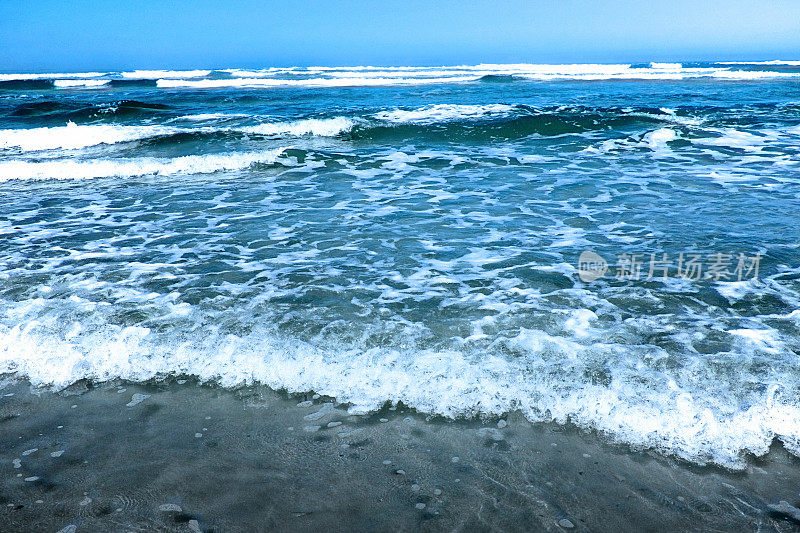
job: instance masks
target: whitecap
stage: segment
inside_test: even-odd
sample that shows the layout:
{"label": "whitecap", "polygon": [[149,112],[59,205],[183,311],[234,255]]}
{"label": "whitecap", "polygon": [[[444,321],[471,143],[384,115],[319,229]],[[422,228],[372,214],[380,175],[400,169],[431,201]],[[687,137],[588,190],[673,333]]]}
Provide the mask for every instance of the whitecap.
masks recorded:
{"label": "whitecap", "polygon": [[224,154],[192,155],[168,159],[150,158],[116,159],[95,159],[86,161],[63,159],[40,162],[13,160],[0,162],[0,181],[40,179],[71,179],[76,180],[93,178],[116,177],[133,177],[149,175],[160,175],[197,174],[244,169],[258,163],[267,164],[274,163],[282,153],[284,148],[273,150]]}

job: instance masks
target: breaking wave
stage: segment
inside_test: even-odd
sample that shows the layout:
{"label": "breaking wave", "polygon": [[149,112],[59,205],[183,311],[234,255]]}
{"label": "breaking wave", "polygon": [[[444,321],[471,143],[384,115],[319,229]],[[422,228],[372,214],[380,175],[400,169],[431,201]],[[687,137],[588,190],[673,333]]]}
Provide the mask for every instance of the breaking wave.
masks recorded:
{"label": "breaking wave", "polygon": [[689,63],[602,64],[489,64],[428,67],[275,67],[266,69],[174,70],[138,70],[126,72],[56,73],[34,73],[0,74],[0,89],[87,89],[107,87],[123,87],[152,84],[165,89],[209,89],[242,88],[396,86],[479,82],[552,81],[647,80],[681,80],[698,79],[739,80],[765,80],[798,77],[800,73],[795,71],[798,61],[776,61],[759,62]]}
{"label": "breaking wave", "polygon": [[248,153],[193,155],[167,159],[151,158],[117,159],[94,159],[86,161],[66,160],[57,160],[37,162],[14,160],[0,161],[0,181],[42,179],[63,179],[76,180],[112,177],[134,177],[150,175],[165,176],[183,174],[201,174],[245,169],[256,164],[274,164],[285,149],[279,149]]}
{"label": "breaking wave", "polygon": [[[366,115],[265,122],[254,125],[230,126],[224,124],[233,119],[247,119],[248,115],[204,114],[175,117],[179,120],[202,123],[196,127],[164,125],[77,124],[71,121],[63,126],[0,130],[0,149],[30,151],[61,149],[78,149],[87,147],[174,137],[176,141],[194,135],[261,135],[271,137],[311,136],[326,137],[342,136],[354,140],[391,141],[406,138],[484,139],[501,138],[520,138],[532,135],[554,136],[620,128],[636,124],[687,123],[692,121],[661,109],[643,108],[590,108],[565,106],[538,109],[526,106],[500,104],[470,105],[438,104],[409,109],[392,109]],[[98,118],[161,113],[167,106],[127,101],[114,104],[68,109],[47,102],[17,107],[11,114],[17,116],[46,117],[55,119],[70,116],[76,118]]]}

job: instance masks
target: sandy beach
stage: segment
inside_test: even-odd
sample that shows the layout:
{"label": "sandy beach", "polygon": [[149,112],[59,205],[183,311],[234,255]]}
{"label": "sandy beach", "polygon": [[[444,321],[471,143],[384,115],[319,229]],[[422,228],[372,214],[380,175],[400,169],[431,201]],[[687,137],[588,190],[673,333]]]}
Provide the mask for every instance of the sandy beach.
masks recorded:
{"label": "sandy beach", "polygon": [[174,380],[146,385],[113,382],[91,387],[81,383],[59,393],[33,392],[27,383],[6,384],[0,391],[0,530],[5,531],[526,531],[638,531],[677,530],[797,531],[799,522],[780,501],[795,505],[800,497],[800,461],[776,445],[765,458],[751,461],[742,473],[689,465],[652,453],[610,443],[599,435],[553,424],[531,424],[515,413],[501,419],[451,421],[425,418],[400,406],[363,416],[348,415],[347,407],[321,397],[290,396],[259,387],[231,391],[190,381]]}

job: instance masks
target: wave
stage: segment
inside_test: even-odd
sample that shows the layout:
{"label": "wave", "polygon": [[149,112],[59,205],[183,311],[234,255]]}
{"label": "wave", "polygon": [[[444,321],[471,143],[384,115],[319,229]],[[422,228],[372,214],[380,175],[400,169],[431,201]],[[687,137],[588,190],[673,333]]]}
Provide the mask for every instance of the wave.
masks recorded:
{"label": "wave", "polygon": [[[446,69],[411,71],[356,71],[330,70],[320,71],[329,77],[296,78],[260,77],[255,76],[226,79],[158,79],[157,86],[164,88],[194,88],[201,89],[224,88],[268,88],[293,87],[322,88],[368,86],[391,86],[483,82],[505,82],[522,80],[549,81],[656,80],[679,80],[707,78],[729,80],[766,80],[800,76],[800,73],[765,70],[732,70],[728,68],[691,67],[685,68],[677,64],[657,64],[634,68],[630,65],[565,65],[483,66]],[[299,71],[292,75],[301,75]]]}
{"label": "wave", "polygon": [[0,130],[0,148],[16,148],[26,151],[33,151],[57,149],[76,149],[103,144],[111,144],[134,141],[156,136],[174,134],[180,132],[178,128],[163,126],[129,126],[107,125],[80,125],[70,122],[66,126]]}
{"label": "wave", "polygon": [[514,106],[496,104],[481,106],[456,106],[448,105],[428,106],[416,109],[387,111],[376,114],[377,122],[357,123],[346,135],[349,139],[379,142],[395,142],[414,139],[431,139],[453,141],[483,141],[516,139],[536,135],[549,137],[617,129],[639,125],[692,121],[660,109],[646,108],[590,108],[574,106],[562,106],[550,108],[534,108],[520,105]]}
{"label": "wave", "polygon": [[108,85],[110,80],[104,79],[93,80],[91,79],[59,79],[52,82],[56,88],[74,88],[78,87],[93,88]]}
{"label": "wave", "polygon": [[[700,464],[713,463],[730,468],[744,468],[746,453],[765,455],[776,437],[793,453],[800,456],[800,408],[791,402],[791,394],[776,384],[754,393],[741,404],[735,399],[703,392],[706,385],[711,391],[719,388],[710,383],[680,385],[659,371],[644,375],[639,367],[644,353],[657,348],[609,344],[584,345],[571,338],[552,336],[536,330],[524,330],[506,342],[526,357],[514,358],[452,350],[419,349],[411,353],[386,347],[364,349],[341,347],[324,348],[260,331],[244,336],[214,334],[215,328],[202,327],[203,338],[172,333],[168,336],[145,328],[90,324],[66,336],[38,323],[3,328],[0,334],[0,372],[14,372],[29,379],[35,386],[65,387],[79,380],[103,381],[117,378],[140,382],[176,375],[189,375],[230,388],[257,383],[292,392],[314,391],[350,404],[350,413],[365,413],[380,409],[387,402],[402,402],[423,412],[449,417],[496,416],[519,410],[531,421],[571,422],[585,428],[592,428],[636,447],[650,447]],[[605,378],[586,382],[592,361],[608,360],[608,353],[616,354]],[[170,305],[172,315],[190,321],[194,311],[189,304]]]}
{"label": "wave", "polygon": [[480,76],[479,81],[486,83],[510,83],[518,80],[518,78],[513,75],[491,74]]}
{"label": "wave", "polygon": [[175,120],[180,120],[194,122],[216,121],[246,118],[252,116],[247,114],[225,113],[198,113],[200,114],[184,115],[176,117]]}
{"label": "wave", "polygon": [[108,86],[118,88],[135,87],[157,87],[156,80],[150,79],[113,79],[108,81]]}
{"label": "wave", "polygon": [[723,65],[746,65],[769,66],[773,65],[776,66],[800,66],[800,60],[769,60],[765,61],[748,61],[726,62],[716,62],[716,64]]}
{"label": "wave", "polygon": [[[67,150],[129,142],[178,143],[192,139],[254,136],[277,137],[337,137],[344,140],[386,142],[422,140],[443,141],[483,141],[519,139],[535,135],[551,137],[609,131],[631,135],[663,127],[674,127],[695,131],[690,137],[718,137],[718,128],[734,131],[741,119],[721,108],[685,108],[678,111],[664,108],[637,107],[611,108],[568,106],[538,108],[516,104],[435,104],[414,108],[397,108],[359,115],[268,122],[252,125],[239,125],[233,120],[251,120],[259,118],[246,114],[205,113],[179,116],[159,125],[77,124],[70,122],[65,126],[0,130],[0,149],[25,152],[62,149]],[[165,106],[131,101],[114,102],[83,108],[76,104],[56,104],[47,101],[19,106],[12,111],[13,116],[91,118],[141,116],[148,118],[169,109]],[[609,150],[629,145],[624,139],[607,141]]]}
{"label": "wave", "polygon": [[407,110],[398,109],[378,112],[373,116],[380,120],[395,123],[410,123],[425,124],[439,122],[445,122],[468,119],[476,119],[507,116],[519,108],[515,106],[500,104],[476,105],[442,104],[436,104],[415,109]]}
{"label": "wave", "polygon": [[22,82],[51,82],[55,87],[84,89],[152,84],[167,89],[191,88],[195,89],[309,87],[325,88],[371,86],[396,86],[477,82],[552,81],[647,80],[673,80],[704,79],[756,81],[800,76],[800,72],[791,71],[800,61],[776,61],[758,62],[606,64],[490,64],[424,67],[275,67],[266,69],[180,70],[138,70],[123,72],[0,74],[0,89],[48,88],[44,85],[26,85]]}
{"label": "wave", "polygon": [[307,135],[331,137],[350,130],[355,124],[354,120],[343,117],[336,117],[325,119],[309,119],[287,122],[283,122],[267,123],[256,126],[242,128],[239,130],[248,133],[267,135],[283,135],[302,136]]}
{"label": "wave", "polygon": [[242,170],[257,164],[274,164],[286,149],[280,148],[272,150],[226,154],[193,155],[167,159],[151,158],[117,159],[97,159],[85,161],[70,160],[62,160],[35,162],[17,160],[0,161],[0,181],[19,180],[43,180],[47,179],[70,180],[115,177],[137,177],[151,175],[166,176],[188,174],[204,174],[225,171]]}
{"label": "wave", "polygon": [[98,72],[83,72],[81,73],[26,73],[4,74],[0,74],[0,81],[15,81],[34,80],[57,79],[82,78],[92,78],[106,75],[106,73]]}
{"label": "wave", "polygon": [[12,117],[38,120],[59,121],[74,121],[91,120],[101,118],[127,118],[141,116],[149,116],[168,110],[169,106],[156,103],[143,102],[135,100],[125,100],[106,102],[97,104],[69,101],[40,100],[15,106],[7,115]]}
{"label": "wave", "polygon": [[167,78],[196,78],[209,76],[212,71],[210,70],[135,70],[133,71],[119,73],[123,78],[139,80]]}
{"label": "wave", "polygon": [[409,85],[455,83],[478,80],[478,76],[465,77],[457,76],[429,78],[314,78],[307,79],[247,78],[192,80],[180,79],[161,79],[157,80],[157,86],[163,88],[198,88],[202,89],[217,88],[263,88],[286,87],[326,87],[330,88],[341,87],[376,86]]}
{"label": "wave", "polygon": [[249,127],[233,128],[204,127],[192,128],[158,125],[138,125],[94,124],[80,125],[70,122],[65,126],[0,130],[0,149],[15,149],[23,151],[35,151],[59,149],[77,149],[104,144],[108,145],[136,141],[140,141],[177,136],[187,136],[225,134],[249,134],[271,136],[334,136],[351,129],[356,122],[343,116],[328,119],[310,119],[294,121],[267,123]]}
{"label": "wave", "polygon": [[24,79],[20,80],[0,80],[0,90],[45,90],[54,88],[54,84],[53,80],[37,79]]}

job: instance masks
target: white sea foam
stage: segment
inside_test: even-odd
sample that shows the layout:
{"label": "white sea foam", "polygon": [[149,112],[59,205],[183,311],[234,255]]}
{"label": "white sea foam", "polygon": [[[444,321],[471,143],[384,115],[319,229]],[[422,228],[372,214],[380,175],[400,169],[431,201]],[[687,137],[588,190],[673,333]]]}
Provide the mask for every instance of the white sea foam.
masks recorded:
{"label": "white sea foam", "polygon": [[166,88],[188,87],[193,88],[224,88],[228,87],[251,88],[292,87],[346,87],[371,86],[410,85],[444,83],[453,83],[477,80],[479,76],[464,77],[458,76],[445,77],[413,79],[405,78],[318,78],[308,79],[242,78],[211,80],[160,79],[156,82],[159,87]]}
{"label": "white sea foam", "polygon": [[265,135],[285,135],[302,136],[306,135],[325,136],[334,136],[340,133],[350,130],[355,124],[354,120],[343,117],[335,117],[327,119],[308,119],[295,121],[285,122],[266,123],[255,126],[242,128],[243,132]]}
{"label": "white sea foam", "polygon": [[386,121],[397,123],[418,123],[422,124],[467,119],[494,117],[507,115],[514,111],[514,106],[502,104],[474,105],[440,104],[436,104],[410,110],[399,110],[384,111],[374,114],[375,118]]}
{"label": "white sea foam", "polygon": [[771,65],[782,66],[800,66],[800,60],[769,60],[765,61],[750,61],[728,62],[718,62],[715,64],[726,65],[762,65],[767,66]]}
{"label": "white sea foam", "polygon": [[[78,326],[67,337],[49,334],[45,325],[32,323],[6,327],[0,332],[0,372],[16,372],[29,378],[36,385],[64,387],[80,379],[104,380],[119,378],[140,381],[171,374],[189,374],[230,387],[256,382],[291,391],[313,391],[350,403],[353,414],[379,409],[386,401],[401,401],[422,411],[453,417],[478,413],[498,415],[518,409],[531,420],[571,421],[581,426],[594,428],[633,445],[653,447],[699,463],[711,462],[735,469],[744,466],[743,451],[763,456],[776,436],[794,453],[800,453],[800,409],[789,401],[789,391],[776,384],[746,405],[728,404],[698,388],[687,388],[664,376],[642,374],[640,354],[617,357],[606,385],[583,382],[584,362],[608,353],[625,354],[630,347],[611,345],[588,346],[566,337],[555,337],[536,330],[524,330],[509,342],[528,355],[523,359],[507,359],[485,353],[475,356],[459,351],[417,351],[411,355],[393,349],[325,350],[302,342],[276,338],[262,331],[247,337],[204,335],[205,340],[177,338],[170,342],[143,327],[106,326],[96,333]],[[575,327],[583,333],[592,314],[577,317]]]}
{"label": "white sea foam", "polygon": [[672,128],[660,128],[660,129],[650,132],[645,135],[643,140],[647,143],[651,150],[658,152],[664,151],[667,147],[667,143],[673,141],[677,138],[677,133]]}
{"label": "white sea foam", "polygon": [[765,79],[788,78],[793,78],[800,77],[800,73],[792,72],[758,71],[750,71],[742,70],[734,71],[720,70],[708,74],[709,77],[736,80],[750,80]]}
{"label": "white sea foam", "polygon": [[666,69],[677,70],[682,68],[682,63],[664,63],[650,62],[650,68],[657,69]]}
{"label": "white sea foam", "polygon": [[271,76],[288,73],[291,73],[300,69],[300,67],[273,67],[265,69],[250,70],[240,69],[222,69],[221,72],[227,72],[231,77],[236,78],[260,77]]}
{"label": "white sea foam", "polygon": [[208,76],[211,72],[210,70],[135,70],[130,72],[123,72],[120,74],[123,78],[134,79],[148,79],[171,78],[195,78]]}
{"label": "white sea foam", "polygon": [[71,88],[80,87],[91,88],[103,86],[108,84],[110,80],[104,79],[97,80],[89,79],[60,79],[54,81],[54,86],[61,88]]}
{"label": "white sea foam", "polygon": [[[32,151],[62,149],[76,149],[105,144],[111,144],[134,141],[168,135],[188,133],[239,132],[266,135],[302,136],[306,135],[325,136],[333,136],[352,128],[356,122],[344,117],[336,117],[328,119],[311,119],[283,122],[266,123],[261,125],[238,128],[206,127],[184,128],[159,125],[145,125],[137,126],[102,124],[80,125],[70,122],[64,126],[0,130],[0,149],[19,149],[23,151]],[[198,121],[233,117],[234,115],[209,114],[180,117],[185,120]]]}
{"label": "white sea foam", "polygon": [[149,175],[161,175],[196,174],[245,169],[257,163],[268,164],[275,162],[285,149],[281,148],[276,150],[225,154],[193,155],[167,159],[152,158],[114,159],[98,159],[83,161],[69,159],[35,162],[16,160],[0,161],[0,181],[42,179],[67,179],[74,180],[109,177],[133,177]]}
{"label": "white sea foam", "polygon": [[[800,65],[798,61],[777,61],[712,63],[702,67],[684,67],[679,63],[651,63],[647,66],[635,66],[628,64],[489,64],[424,67],[386,67],[366,66],[344,67],[276,67],[265,69],[225,69],[232,79],[206,79],[213,71],[205,69],[189,70],[139,70],[117,73],[34,73],[0,74],[0,81],[17,80],[52,79],[60,81],[71,79],[88,79],[103,76],[130,79],[155,79],[160,87],[170,88],[277,87],[334,87],[404,85],[469,82],[488,75],[499,75],[536,80],[586,80],[641,79],[662,80],[710,77],[718,79],[743,80],[775,79],[800,76],[800,73],[769,70],[770,67]],[[751,70],[736,68],[745,65],[762,65],[766,70]],[[310,79],[301,79],[298,75],[315,75]],[[85,81],[81,86],[92,87]],[[77,85],[59,85],[63,87],[74,87]]]}
{"label": "white sea foam", "polygon": [[184,130],[163,126],[132,126],[110,125],[79,125],[69,122],[66,126],[0,130],[0,148],[18,148],[24,151],[59,149],[74,149],[103,144],[112,144],[122,142],[127,142],[155,136],[173,134]]}
{"label": "white sea foam", "polygon": [[251,116],[247,114],[223,113],[199,113],[201,114],[185,115],[176,117],[176,120],[185,120],[187,121],[198,122],[214,120],[221,120],[241,118],[247,118]]}

